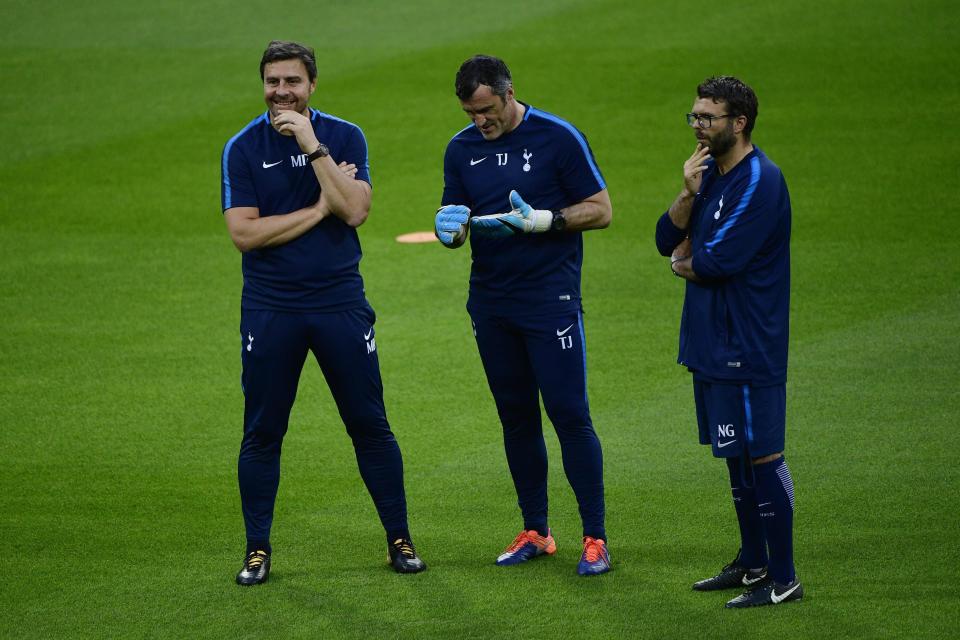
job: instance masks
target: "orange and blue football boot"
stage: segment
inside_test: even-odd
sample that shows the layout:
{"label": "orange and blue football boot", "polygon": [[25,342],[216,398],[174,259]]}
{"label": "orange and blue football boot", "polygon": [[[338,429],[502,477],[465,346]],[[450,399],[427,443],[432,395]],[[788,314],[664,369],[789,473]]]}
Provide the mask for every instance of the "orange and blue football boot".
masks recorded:
{"label": "orange and blue football boot", "polygon": [[610,563],[609,554],[604,540],[587,536],[583,538],[584,549],[577,570],[579,575],[583,576],[596,575],[604,573],[610,570]]}
{"label": "orange and blue football boot", "polygon": [[543,554],[553,555],[556,550],[556,545],[549,528],[546,536],[542,536],[535,530],[523,530],[496,560],[496,564],[502,566],[520,564]]}

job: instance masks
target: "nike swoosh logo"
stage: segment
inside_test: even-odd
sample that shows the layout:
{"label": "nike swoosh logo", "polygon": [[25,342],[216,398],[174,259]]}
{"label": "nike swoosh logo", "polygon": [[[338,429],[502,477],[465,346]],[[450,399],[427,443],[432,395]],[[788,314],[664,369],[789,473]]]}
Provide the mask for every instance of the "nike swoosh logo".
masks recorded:
{"label": "nike swoosh logo", "polygon": [[474,166],[482,162],[487,159],[488,155],[478,160],[474,160],[471,158],[470,162],[470,166]]}
{"label": "nike swoosh logo", "polygon": [[283,162],[281,161],[269,164],[264,161],[261,166],[265,169],[275,166]]}
{"label": "nike swoosh logo", "polygon": [[765,573],[755,578],[750,578],[745,574],[742,579],[742,585],[748,586],[758,582],[767,578]]}
{"label": "nike swoosh logo", "polygon": [[558,329],[556,332],[558,337],[561,337],[565,335],[574,325],[572,324],[562,331]]}
{"label": "nike swoosh logo", "polygon": [[718,443],[717,446],[718,448],[722,448],[729,445],[734,443],[738,441],[736,440],[732,440],[722,443]]}
{"label": "nike swoosh logo", "polygon": [[373,332],[373,331],[372,327],[369,332],[364,335],[364,339],[365,341],[369,340]]}
{"label": "nike swoosh logo", "polygon": [[784,600],[796,590],[800,586],[799,582],[791,588],[786,591],[782,594],[778,595],[775,588],[771,590],[771,600],[774,604],[778,604]]}

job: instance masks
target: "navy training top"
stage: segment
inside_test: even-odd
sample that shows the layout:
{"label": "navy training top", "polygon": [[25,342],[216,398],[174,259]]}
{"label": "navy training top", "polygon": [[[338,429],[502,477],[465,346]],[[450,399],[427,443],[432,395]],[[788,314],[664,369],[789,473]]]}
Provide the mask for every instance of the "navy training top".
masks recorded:
{"label": "navy training top", "polygon": [[[726,175],[720,175],[713,160],[709,161],[691,211],[690,230],[694,271],[704,282],[687,282],[680,329],[678,364],[687,366],[697,379],[713,382],[746,383],[760,387],[786,382],[789,326],[791,205],[786,183],[781,171],[759,148],[755,148]],[[667,212],[657,222],[656,240],[659,252],[667,257],[688,233],[672,224]]]}
{"label": "navy training top", "polygon": [[[302,235],[282,245],[248,251],[242,255],[243,288],[241,308],[304,312],[335,311],[358,307],[366,304],[359,264],[362,254],[357,231],[332,214]],[[289,213],[315,204],[321,195],[318,179],[294,137],[281,135],[272,127],[268,112],[257,117],[226,143],[222,156],[222,207],[224,211],[234,207],[257,207],[261,217]],[[317,139],[327,145],[335,162],[345,161],[357,165],[356,179],[370,182],[366,140],[357,125],[310,108],[310,117]]]}
{"label": "navy training top", "polygon": [[[444,160],[444,188],[441,205],[461,204],[469,207],[473,216],[510,212],[509,192],[515,189],[526,202],[536,209],[556,210],[573,205],[603,190],[606,185],[584,135],[571,124],[551,114],[525,104],[526,110],[522,121],[515,129],[491,141],[486,141],[473,123],[455,135],[447,145]],[[507,315],[536,315],[579,310],[581,305],[580,281],[583,249],[581,232],[523,234],[502,238],[490,238],[471,233],[472,265],[467,309],[471,312]]]}

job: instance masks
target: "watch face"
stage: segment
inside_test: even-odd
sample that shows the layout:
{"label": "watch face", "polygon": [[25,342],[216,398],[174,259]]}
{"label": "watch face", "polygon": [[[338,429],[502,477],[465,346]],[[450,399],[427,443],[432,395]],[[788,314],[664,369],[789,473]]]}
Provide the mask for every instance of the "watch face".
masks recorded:
{"label": "watch face", "polygon": [[308,155],[308,160],[312,161],[319,158],[325,157],[329,155],[329,150],[327,146],[321,143],[315,151]]}
{"label": "watch face", "polygon": [[565,229],[566,225],[566,221],[564,215],[560,212],[554,212],[554,215],[551,227],[556,231],[561,231]]}

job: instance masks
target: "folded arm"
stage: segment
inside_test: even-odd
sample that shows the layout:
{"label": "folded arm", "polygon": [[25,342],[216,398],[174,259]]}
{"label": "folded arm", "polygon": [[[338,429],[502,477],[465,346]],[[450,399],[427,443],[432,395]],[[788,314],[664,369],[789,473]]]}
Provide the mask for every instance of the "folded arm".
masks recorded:
{"label": "folded arm", "polygon": [[237,207],[226,210],[224,215],[230,236],[237,249],[243,253],[256,249],[271,247],[286,243],[302,235],[331,213],[322,197],[313,205],[290,213],[261,217],[257,207]]}
{"label": "folded arm", "polygon": [[[358,227],[368,218],[371,201],[372,189],[370,184],[363,180],[358,180],[338,166],[330,156],[315,159],[311,164],[321,186],[321,190],[328,205],[329,213],[336,216],[352,227]],[[354,168],[353,174],[357,173]]]}
{"label": "folded arm", "polygon": [[[365,221],[369,213],[372,188],[368,182],[354,179],[355,171],[351,174],[343,170],[343,161],[339,167],[330,155],[314,159],[311,164],[327,203],[330,213],[336,216],[352,227],[358,227]],[[273,124],[280,133],[295,136],[299,146],[304,153],[311,154],[319,149],[320,144],[309,118],[294,111],[281,111],[273,120]]]}

